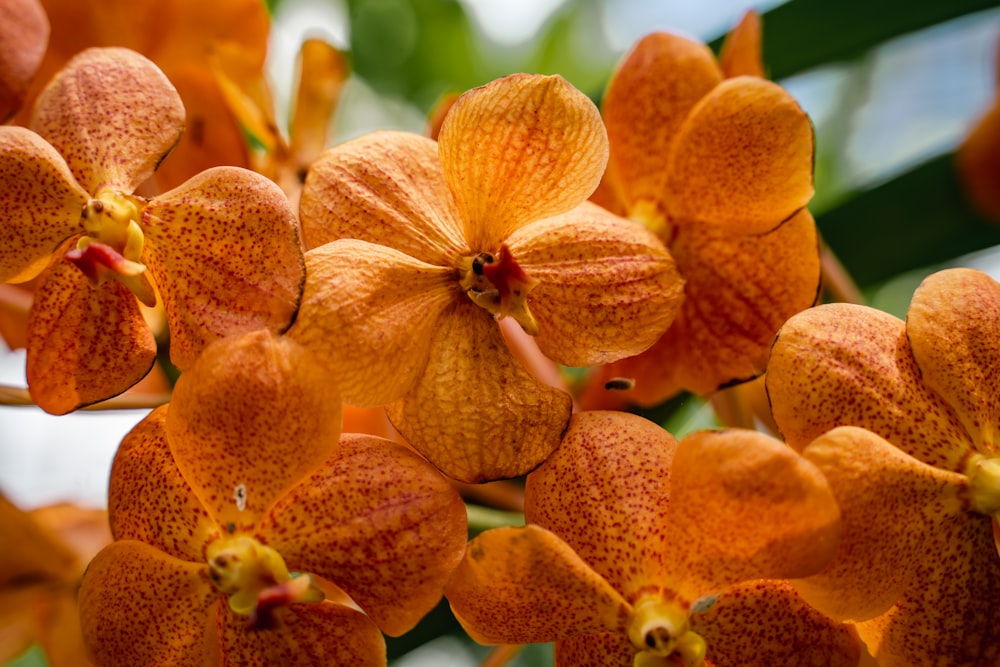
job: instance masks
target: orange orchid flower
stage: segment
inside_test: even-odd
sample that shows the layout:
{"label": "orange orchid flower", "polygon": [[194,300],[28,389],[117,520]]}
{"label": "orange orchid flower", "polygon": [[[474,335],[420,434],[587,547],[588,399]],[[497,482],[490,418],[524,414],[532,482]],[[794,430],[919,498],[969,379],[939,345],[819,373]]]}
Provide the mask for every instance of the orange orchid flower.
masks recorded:
{"label": "orange orchid flower", "polygon": [[998,41],[995,58],[995,75],[997,79],[997,91],[993,103],[974,127],[957,152],[957,167],[967,194],[972,203],[982,214],[995,221],[1000,222],[1000,41]]}
{"label": "orange orchid flower", "polygon": [[97,665],[231,664],[236,665],[385,665],[385,646],[379,629],[394,636],[407,631],[439,601],[447,577],[461,557],[467,532],[464,505],[445,478],[414,453],[379,437],[340,434],[339,399],[323,369],[304,348],[290,340],[260,331],[215,342],[179,380],[170,403],[154,411],[124,439],[113,463],[109,493],[109,515],[115,542],[100,552],[87,569],[79,596],[83,635]]}
{"label": "orange orchid flower", "polygon": [[89,49],[72,60],[41,94],[31,123],[35,131],[13,126],[0,127],[0,196],[7,204],[7,216],[0,228],[0,282],[21,282],[47,268],[29,313],[27,377],[32,398],[45,410],[58,415],[123,392],[147,374],[156,356],[156,345],[138,305],[153,306],[162,298],[171,337],[171,361],[185,370],[205,345],[225,335],[261,328],[283,331],[295,315],[304,281],[304,268],[296,218],[281,190],[263,176],[234,166],[210,169],[165,194],[149,200],[134,194],[135,187],[149,176],[182,135],[184,110],[176,91],[151,61],[127,48]]}
{"label": "orange orchid flower", "polygon": [[824,471],[844,512],[844,537],[839,554],[824,571],[796,586],[810,603],[834,617],[858,622],[858,630],[882,667],[937,665],[996,665],[1000,659],[1000,564],[994,532],[1000,505],[1000,396],[996,379],[1000,363],[1000,285],[984,274],[971,269],[952,269],[930,275],[915,292],[905,322],[877,310],[849,304],[824,305],[798,314],[782,327],[774,346],[765,380],[775,420],[788,442]]}
{"label": "orange orchid flower", "polygon": [[816,467],[783,444],[758,432],[738,430],[693,433],[679,442],[657,425],[629,413],[594,411],[575,414],[560,448],[527,478],[525,516],[529,526],[488,530],[471,541],[446,590],[446,597],[470,636],[483,643],[556,642],[556,664],[560,667],[591,665],[649,666],[658,665],[857,665],[862,652],[855,632],[845,625],[831,621],[806,605],[785,582],[760,580],[805,576],[819,571],[836,551],[840,532],[840,514],[827,483]]}
{"label": "orange orchid flower", "polygon": [[[674,324],[657,343],[641,355],[609,365],[594,375],[582,405],[623,407],[626,402],[654,406],[682,389],[705,395],[734,382],[751,379],[763,372],[769,346],[779,326],[791,315],[815,304],[820,282],[820,260],[815,223],[805,207],[812,195],[813,130],[806,114],[783,88],[761,78],[759,18],[750,13],[727,41],[720,65],[706,46],[671,34],[655,33],[640,40],[611,77],[602,107],[610,143],[610,161],[603,181],[593,199],[611,211],[645,224],[665,242],[685,282],[684,300]],[[635,381],[628,389],[605,392],[604,383],[617,376]]]}
{"label": "orange orchid flower", "polygon": [[44,55],[49,35],[49,22],[39,0],[5,0],[0,6],[0,122],[4,122],[23,106],[31,83]]}
{"label": "orange orchid flower", "polygon": [[307,247],[308,279],[301,312],[290,334],[317,352],[339,375],[345,402],[361,405],[386,405],[390,419],[408,442],[448,475],[467,483],[516,476],[531,470],[557,446],[571,412],[571,396],[538,381],[515,360],[494,320],[510,317],[535,339],[546,356],[571,367],[600,363],[635,354],[652,344],[672,321],[682,287],[671,259],[655,235],[584,201],[599,181],[607,156],[606,135],[595,105],[559,76],[513,75],[466,93],[451,109],[437,142],[413,133],[377,132],[328,150],[313,166],[305,183],[300,212]]}

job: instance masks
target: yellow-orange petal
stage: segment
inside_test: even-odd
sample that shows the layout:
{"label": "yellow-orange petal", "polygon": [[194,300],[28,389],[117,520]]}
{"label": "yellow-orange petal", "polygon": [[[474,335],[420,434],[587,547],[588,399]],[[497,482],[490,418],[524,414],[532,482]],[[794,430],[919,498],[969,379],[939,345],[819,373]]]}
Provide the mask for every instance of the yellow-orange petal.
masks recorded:
{"label": "yellow-orange petal", "polygon": [[121,48],[94,48],[82,52],[73,58],[48,85],[38,98],[30,126],[53,145],[65,159],[78,182],[93,196],[101,188],[110,188],[129,194],[153,173],[159,163],[176,144],[184,127],[184,108],[175,88],[154,63],[136,52]]}
{"label": "yellow-orange petal", "polygon": [[59,243],[74,233],[83,231],[80,221],[80,211],[89,198],[76,182],[64,160],[52,146],[33,131],[15,126],[0,127],[0,197],[5,203],[4,223],[0,228],[0,283],[26,281],[43,270]]}
{"label": "yellow-orange petal", "polygon": [[262,330],[239,337],[224,339],[206,349],[195,365],[178,379],[164,424],[169,444],[179,470],[209,513],[220,525],[248,526],[254,524],[275,501],[328,458],[337,445],[341,424],[340,400],[325,369],[303,347],[289,339]]}
{"label": "yellow-orange petal", "polygon": [[742,581],[765,578],[781,579],[803,577],[817,572],[836,554],[841,532],[840,513],[829,484],[816,466],[783,443],[756,431],[733,429],[716,431],[699,431],[684,438],[679,444],[671,467],[669,521],[673,539],[667,543],[664,559],[682,579],[691,600]]}
{"label": "yellow-orange petal", "polygon": [[59,537],[48,530],[28,513],[17,507],[6,498],[0,494],[0,539],[5,546],[0,552],[0,589],[20,582],[42,579],[61,579],[73,566],[77,557]]}
{"label": "yellow-orange petal", "polygon": [[470,301],[459,301],[437,319],[424,372],[414,386],[402,399],[387,406],[387,413],[391,421],[407,441],[445,474],[461,481],[475,483],[523,475],[538,465],[557,447],[570,416],[572,402],[569,395],[542,383],[532,376],[514,359],[492,317]]}
{"label": "yellow-orange petal", "polygon": [[980,212],[994,221],[1000,221],[1000,97],[999,95],[956,152],[956,163],[966,195]]}
{"label": "yellow-orange petal", "polygon": [[9,0],[0,5],[0,122],[4,122],[23,105],[30,84],[45,52],[49,35],[49,23],[43,7],[39,0]]}
{"label": "yellow-orange petal", "polygon": [[670,147],[682,123],[696,103],[718,84],[723,78],[715,59],[710,50],[703,44],[667,33],[653,33],[640,40],[625,58],[613,75],[602,103],[602,109],[611,148],[609,167],[611,189],[617,192],[617,199],[629,206],[641,201],[660,202],[664,195]]}
{"label": "yellow-orange petal", "polygon": [[597,572],[632,602],[643,588],[670,586],[662,557],[665,543],[674,536],[673,527],[667,521],[671,464],[677,444],[672,435],[657,425],[641,417],[624,412],[594,411],[574,414],[559,449],[527,477],[525,497],[525,519],[552,531],[565,541]]}
{"label": "yellow-orange petal", "polygon": [[274,611],[275,628],[250,628],[246,616],[239,616],[223,605],[218,608],[219,648],[222,664],[301,667],[312,667],[316,665],[348,665],[362,667],[377,667],[386,665],[384,640],[376,625],[363,613],[351,608],[328,601],[294,604]]}
{"label": "yellow-orange petal", "polygon": [[976,270],[957,268],[938,272],[926,278],[914,294],[906,319],[906,333],[923,382],[943,397],[955,411],[981,454],[1000,454],[998,434],[1000,427],[1000,387],[996,381],[996,369],[1000,367],[1000,285],[986,274]]}
{"label": "yellow-orange petal", "polygon": [[959,497],[968,483],[964,476],[928,466],[905,454],[875,434],[860,428],[847,426],[834,429],[818,438],[806,447],[802,454],[823,472],[832,489],[842,513],[843,534],[837,555],[820,573],[796,582],[795,586],[808,602],[823,612],[841,620],[862,621],[883,613],[893,605],[914,581],[914,575],[927,551],[927,539],[949,517],[964,510]]}
{"label": "yellow-orange petal", "polygon": [[283,557],[290,570],[317,574],[343,588],[385,633],[396,636],[408,631],[440,601],[445,583],[462,556],[467,538],[465,506],[452,485],[420,457],[402,446],[375,436],[344,434],[337,452],[319,469],[284,496],[260,523],[258,533]]}
{"label": "yellow-orange petal", "polygon": [[182,370],[188,369],[207,344],[223,337],[265,328],[278,334],[290,326],[298,308],[305,281],[305,267],[295,217],[283,192],[272,182],[255,172],[233,167],[220,167],[203,172],[175,189],[152,200],[143,212],[141,225],[146,237],[145,259],[162,296],[171,338],[171,361]]}
{"label": "yellow-orange petal", "polygon": [[305,253],[308,278],[297,321],[287,334],[307,347],[332,370],[345,402],[364,407],[380,406],[400,398],[410,389],[424,371],[432,336],[445,309],[460,296],[453,270],[427,264],[388,247],[352,239],[341,239]]}
{"label": "yellow-orange petal", "polygon": [[664,200],[668,213],[675,218],[720,225],[730,230],[753,234],[771,230],[805,206],[813,195],[813,131],[808,117],[795,100],[780,86],[759,78],[743,76],[725,80],[703,98],[687,117],[672,146],[668,166],[668,179]]}
{"label": "yellow-orange petal", "polygon": [[608,633],[608,632],[597,633],[572,637],[555,642],[554,650],[556,667],[631,667],[637,651],[625,632]]}
{"label": "yellow-orange petal", "polygon": [[27,378],[29,391],[35,403],[51,414],[64,414],[76,409],[120,394],[141,380],[151,369],[156,357],[156,343],[143,317],[134,294],[117,280],[109,280],[98,287],[92,287],[82,273],[69,262],[59,259],[45,276],[29,312],[27,356]]}
{"label": "yellow-orange petal", "polygon": [[848,304],[828,304],[809,309],[792,317],[780,330],[771,352],[765,382],[775,420],[787,442],[799,450],[828,430],[841,425],[859,426],[875,432],[903,451],[928,464],[948,470],[960,470],[972,444],[958,418],[941,398],[923,383],[911,353],[903,322],[892,316],[868,307]]}
{"label": "yellow-orange petal", "polygon": [[656,236],[644,227],[610,214],[593,204],[586,204],[568,213],[531,223],[513,233],[508,242],[511,253],[530,278],[540,281],[528,294],[528,307],[539,324],[538,345],[547,356],[566,366],[585,366],[604,363],[641,352],[654,343],[673,321],[683,297],[683,282],[669,253]]}
{"label": "yellow-orange petal", "polygon": [[1000,597],[1000,562],[992,538],[988,518],[962,512],[931,534],[917,566],[911,584],[897,605],[880,617],[858,625],[858,630],[881,667],[933,667],[937,665],[996,665],[1000,660],[1000,607],[995,603]]}
{"label": "yellow-orange petal", "polygon": [[624,630],[630,606],[614,588],[573,551],[571,547],[552,532],[535,525],[522,527],[504,527],[483,532],[469,543],[465,556],[453,574],[446,590],[446,595],[456,616],[470,635],[479,643],[508,644],[548,642],[592,633]]}
{"label": "yellow-orange petal", "polygon": [[141,542],[128,540],[113,543],[101,551],[91,563],[82,581],[79,599],[81,623],[85,643],[95,663],[101,667],[120,665],[151,667],[155,665],[204,665],[215,652],[206,640],[206,631],[214,615],[214,606],[220,604],[221,596],[208,579],[204,563],[193,563],[177,559]]}
{"label": "yellow-orange petal", "polygon": [[311,166],[303,187],[300,212],[306,245],[310,249],[341,238],[354,238],[393,248],[422,261],[439,266],[453,266],[457,255],[470,253],[464,240],[461,220],[441,167],[436,143],[420,135],[393,131],[381,131],[368,134],[328,150]]}
{"label": "yellow-orange petal", "polygon": [[748,10],[734,29],[727,36],[719,53],[719,63],[725,77],[729,78],[742,75],[764,77],[764,64],[762,60],[762,32],[760,15],[753,10]]}
{"label": "yellow-orange petal", "polygon": [[350,66],[347,56],[335,47],[319,38],[306,38],[300,47],[298,65],[299,76],[293,113],[290,123],[289,137],[290,149],[299,168],[304,169],[316,161],[328,144],[328,128],[339,101],[342,88],[350,73]]}
{"label": "yellow-orange petal", "polygon": [[441,164],[465,223],[465,236],[473,250],[479,252],[496,252],[501,242],[514,230],[532,221],[567,211],[585,201],[598,185],[608,159],[607,135],[597,109],[589,99],[560,76],[513,74],[467,92],[454,105],[446,117],[438,139]]}
{"label": "yellow-orange petal", "polygon": [[834,621],[807,605],[787,582],[770,580],[748,582],[731,587],[719,596],[704,614],[694,613],[691,617],[692,630],[703,637],[707,644],[706,665],[724,667],[735,665],[781,665],[785,667],[809,667],[815,665],[853,667],[858,665],[863,652],[857,633],[851,626]]}
{"label": "yellow-orange petal", "polygon": [[168,445],[164,424],[169,406],[161,406],[150,414],[127,434],[116,452],[112,466],[108,494],[108,510],[112,533],[117,540],[137,540],[157,548],[174,557],[193,562],[203,559],[203,548],[219,529],[180,472]]}

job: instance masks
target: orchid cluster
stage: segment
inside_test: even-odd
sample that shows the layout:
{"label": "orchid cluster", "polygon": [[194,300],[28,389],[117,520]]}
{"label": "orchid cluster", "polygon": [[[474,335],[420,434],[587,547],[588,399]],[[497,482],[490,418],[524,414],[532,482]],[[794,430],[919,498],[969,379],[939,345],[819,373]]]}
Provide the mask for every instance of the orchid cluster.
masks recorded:
{"label": "orchid cluster", "polygon": [[[106,514],[22,512],[0,496],[0,663],[38,644],[51,665],[385,665],[386,639],[410,632],[444,598],[469,638],[500,647],[490,660],[497,666],[519,645],[553,642],[557,666],[998,666],[1000,653],[1000,284],[974,268],[936,271],[916,289],[905,321],[860,303],[821,302],[830,275],[812,214],[814,135],[810,119],[787,90],[763,77],[760,18],[751,11],[730,34],[718,57],[705,44],[661,31],[640,39],[613,72],[599,107],[560,75],[510,74],[448,100],[427,135],[383,129],[329,147],[326,128],[348,70],[342,53],[318,39],[303,44],[301,80],[290,134],[281,133],[262,73],[268,14],[258,0],[170,4],[184,48],[152,30],[159,3],[16,1],[1,9],[0,67],[0,198],[0,286],[31,300],[25,316],[0,321],[6,341],[24,341],[29,402],[55,416],[135,396],[152,408],[120,443],[112,465]],[[756,421],[676,436],[636,411],[682,394],[716,398],[740,383],[769,405]],[[474,499],[524,516],[489,530],[474,525]],[[985,155],[984,129],[968,149]],[[142,389],[155,366],[158,390]]]}

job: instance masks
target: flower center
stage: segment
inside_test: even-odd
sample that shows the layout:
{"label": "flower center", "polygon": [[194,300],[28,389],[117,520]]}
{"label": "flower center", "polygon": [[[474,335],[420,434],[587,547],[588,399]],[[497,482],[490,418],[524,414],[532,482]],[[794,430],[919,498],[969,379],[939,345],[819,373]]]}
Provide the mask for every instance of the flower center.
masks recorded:
{"label": "flower center", "polygon": [[492,314],[498,320],[510,315],[529,334],[535,336],[539,331],[538,325],[528,307],[527,296],[530,291],[539,284],[539,280],[529,277],[517,263],[506,244],[502,244],[497,254],[483,253],[459,259],[460,285],[472,301]]}
{"label": "flower center", "polygon": [[643,225],[655,234],[668,245],[673,239],[675,230],[657,202],[647,199],[642,199],[633,203],[628,209],[628,218]]}
{"label": "flower center", "polygon": [[220,591],[229,596],[228,604],[235,613],[251,616],[251,626],[260,627],[269,625],[272,611],[277,607],[297,602],[317,602],[324,599],[324,594],[312,581],[311,576],[290,573],[282,557],[272,548],[264,545],[252,537],[243,535],[224,537],[210,544],[206,551],[209,577]]}
{"label": "flower center", "polygon": [[970,481],[971,500],[972,508],[976,511],[986,515],[1000,515],[1000,458],[990,458],[977,454],[971,458],[966,468],[966,475]]}
{"label": "flower center", "polygon": [[634,667],[661,667],[679,662],[686,667],[697,667],[703,664],[706,653],[706,644],[701,636],[690,630],[688,610],[675,601],[667,600],[657,595],[648,595],[639,599],[628,622],[627,631],[630,640],[638,652],[634,660]]}
{"label": "flower center", "polygon": [[146,267],[142,262],[144,235],[137,221],[140,209],[145,203],[139,198],[125,195],[116,191],[102,190],[82,207],[81,222],[87,234],[78,241],[76,248],[66,252],[66,259],[76,265],[95,287],[112,278],[117,279],[128,287],[142,303],[151,307],[156,305],[155,293],[145,273]]}

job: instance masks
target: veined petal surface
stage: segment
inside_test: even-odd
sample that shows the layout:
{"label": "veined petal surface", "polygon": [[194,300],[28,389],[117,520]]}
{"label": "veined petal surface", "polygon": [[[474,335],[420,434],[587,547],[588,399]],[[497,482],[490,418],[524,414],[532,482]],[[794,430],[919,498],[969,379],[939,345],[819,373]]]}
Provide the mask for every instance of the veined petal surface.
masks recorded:
{"label": "veined petal surface", "polygon": [[465,224],[465,236],[472,250],[479,252],[496,252],[501,242],[514,230],[532,221],[567,211],[583,202],[597,188],[608,159],[607,135],[598,110],[588,98],[558,75],[548,77],[530,74],[514,74],[469,91],[458,100],[447,115],[438,139],[441,163]]}

